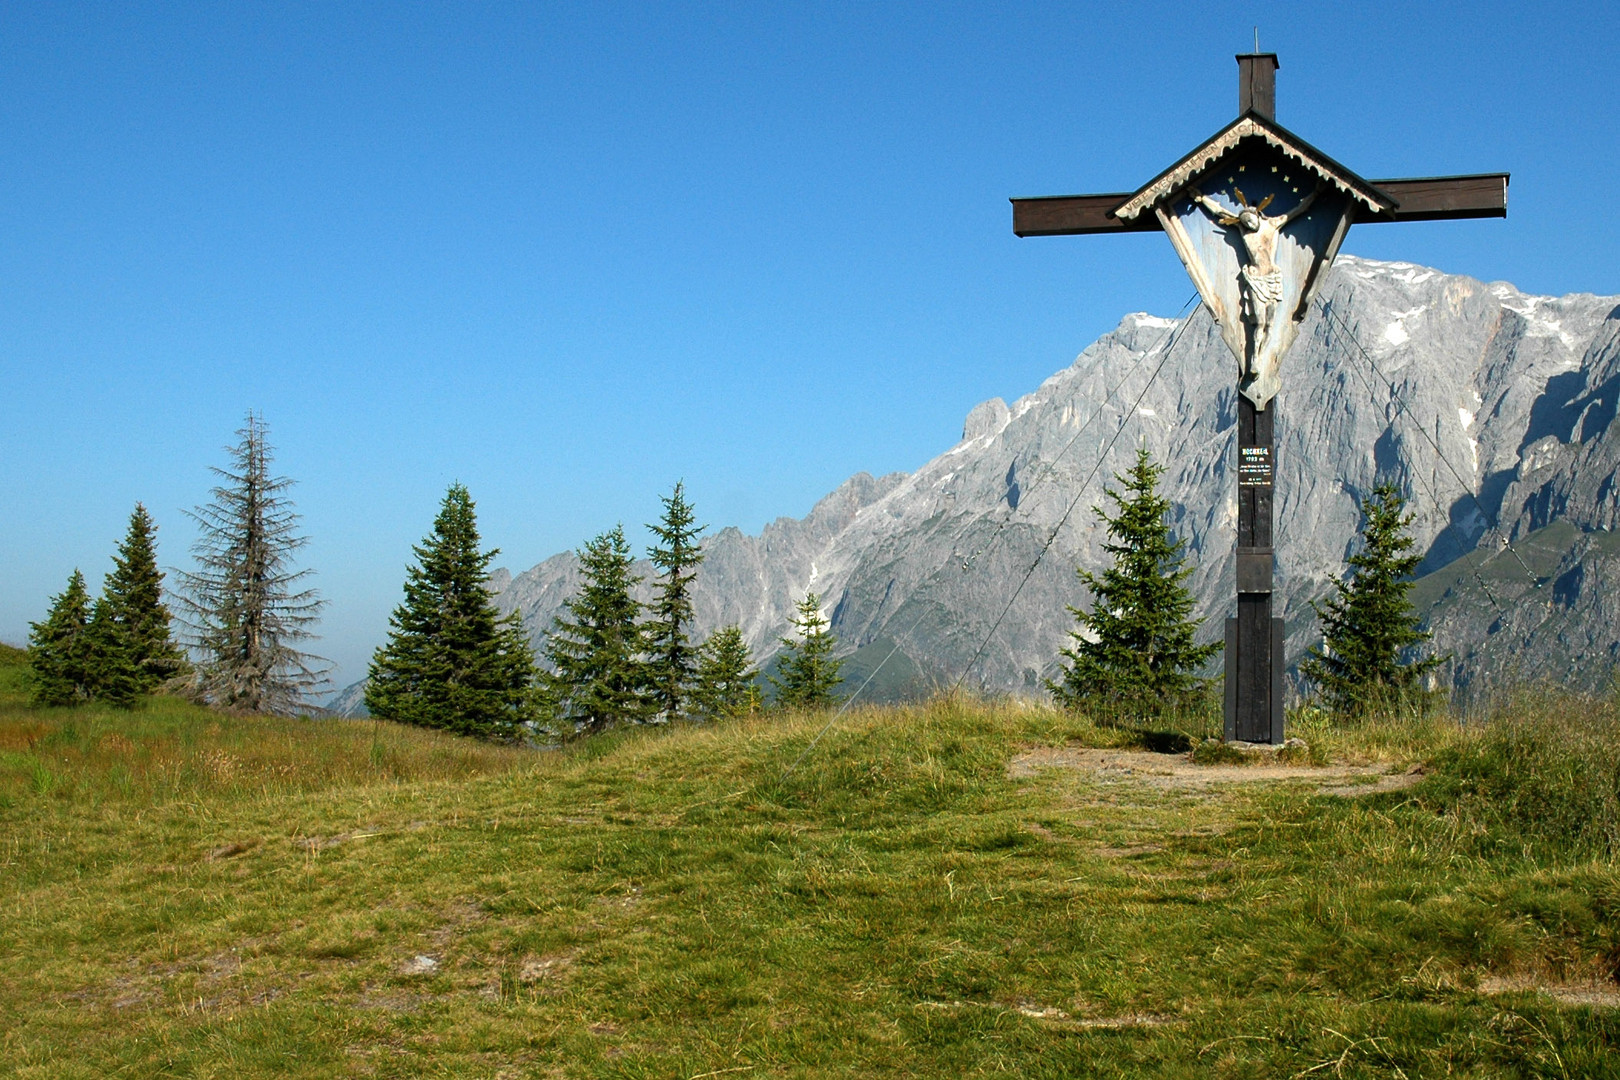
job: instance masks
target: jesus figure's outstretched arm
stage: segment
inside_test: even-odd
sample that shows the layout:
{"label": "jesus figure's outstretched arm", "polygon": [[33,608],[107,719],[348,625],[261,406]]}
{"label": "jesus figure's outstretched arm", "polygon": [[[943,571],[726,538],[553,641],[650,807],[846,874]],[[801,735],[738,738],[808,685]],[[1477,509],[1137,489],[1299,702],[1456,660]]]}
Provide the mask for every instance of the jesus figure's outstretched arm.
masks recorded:
{"label": "jesus figure's outstretched arm", "polygon": [[1226,224],[1234,217],[1229,211],[1222,207],[1212,199],[1205,195],[1197,188],[1191,188],[1187,190],[1194,203],[1222,224]]}

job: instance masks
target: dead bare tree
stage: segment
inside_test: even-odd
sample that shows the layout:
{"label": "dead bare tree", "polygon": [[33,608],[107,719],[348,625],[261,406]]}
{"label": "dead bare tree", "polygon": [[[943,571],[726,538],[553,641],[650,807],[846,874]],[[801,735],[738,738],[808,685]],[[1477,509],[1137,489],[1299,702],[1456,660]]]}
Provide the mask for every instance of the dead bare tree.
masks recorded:
{"label": "dead bare tree", "polygon": [[291,715],[307,709],[307,695],[326,683],[326,661],[293,646],[317,637],[311,630],[324,603],[316,590],[299,586],[314,571],[292,568],[292,557],[309,539],[296,533],[299,517],[284,494],[294,481],[270,475],[271,449],[262,417],[250,412],[234,446],[227,448],[231,464],[210,469],[222,482],[211,490],[212,500],[189,514],[202,533],[191,549],[199,569],[178,573],[180,618],[196,663],[191,695],[208,704],[235,712]]}

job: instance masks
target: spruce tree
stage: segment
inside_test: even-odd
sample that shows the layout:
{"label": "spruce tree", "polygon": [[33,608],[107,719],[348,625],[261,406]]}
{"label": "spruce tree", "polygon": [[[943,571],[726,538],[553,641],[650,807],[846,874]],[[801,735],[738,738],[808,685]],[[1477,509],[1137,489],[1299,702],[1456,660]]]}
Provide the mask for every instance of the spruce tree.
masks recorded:
{"label": "spruce tree", "polygon": [[193,550],[199,569],[180,574],[181,592],[178,601],[196,663],[191,693],[204,703],[239,712],[292,714],[299,710],[309,693],[326,681],[319,658],[295,648],[296,644],[314,638],[311,628],[324,604],[315,590],[299,586],[313,571],[292,569],[293,557],[308,541],[296,533],[299,517],[284,494],[294,481],[270,475],[272,452],[263,418],[249,412],[236,445],[227,448],[231,465],[210,470],[223,481],[211,490],[212,501],[190,513],[201,529]]}
{"label": "spruce tree", "polygon": [[64,591],[51,599],[51,606],[44,622],[32,623],[27,655],[31,671],[31,697],[34,704],[48,706],[77,704],[90,700],[93,690],[87,631],[90,620],[90,602],[82,573],[75,568]]}
{"label": "spruce tree", "polygon": [[1340,714],[1357,714],[1373,708],[1390,707],[1422,696],[1420,680],[1445,661],[1441,657],[1416,658],[1418,647],[1431,638],[1412,609],[1408,596],[1421,556],[1410,551],[1415,544],[1408,530],[1413,516],[1403,514],[1405,501],[1394,484],[1382,483],[1363,502],[1362,550],[1348,559],[1353,577],[1332,579],[1335,594],[1322,604],[1312,603],[1322,624],[1324,640],[1300,665],[1301,673],[1315,684],[1326,705]]}
{"label": "spruce tree", "polygon": [[[155,526],[144,506],[138,503],[130,518],[129,528],[114,557],[115,569],[105,578],[102,600],[106,605],[116,657],[109,656],[109,679],[127,688],[128,697],[153,692],[180,674],[185,666],[182,655],[170,637],[170,614],[163,601],[162,584],[164,576],[157,566],[155,555]],[[122,697],[126,691],[120,690],[114,693]]]}
{"label": "spruce tree", "polygon": [[474,736],[511,738],[528,721],[537,720],[534,692],[536,668],[517,612],[501,617],[490,594],[488,566],[499,550],[481,551],[474,504],[466,487],[458,483],[449,488],[435,520],[432,534],[413,548],[418,564],[408,567],[404,600],[391,616],[389,641],[374,653],[365,694],[366,707],[375,717]]}
{"label": "spruce tree", "polygon": [[1157,485],[1163,470],[1140,448],[1133,468],[1115,478],[1123,491],[1106,488],[1104,494],[1118,506],[1112,518],[1099,507],[1092,510],[1106,523],[1109,539],[1102,548],[1114,561],[1100,576],[1078,567],[1077,576],[1093,595],[1091,611],[1069,608],[1077,623],[1072,646],[1061,651],[1068,662],[1059,680],[1047,680],[1046,687],[1065,708],[1096,708],[1150,715],[1190,704],[1208,685],[1195,674],[1222,647],[1220,643],[1197,645],[1194,638],[1202,620],[1190,618],[1195,602],[1184,583],[1192,568],[1184,566],[1181,541],[1172,538],[1167,521],[1170,502],[1158,494]]}
{"label": "spruce tree", "polygon": [[776,692],[775,701],[778,706],[790,708],[814,708],[826,706],[836,700],[835,690],[843,681],[840,671],[843,661],[831,655],[837,644],[820,609],[820,597],[811,591],[796,607],[796,614],[789,621],[798,633],[798,640],[784,637],[780,640],[783,647],[775,674],[768,677]]}
{"label": "spruce tree", "polygon": [[665,510],[659,523],[647,525],[659,542],[647,552],[659,575],[654,584],[654,598],[649,607],[650,618],[645,626],[647,674],[654,706],[672,720],[682,716],[698,665],[697,651],[690,642],[688,631],[693,619],[691,592],[698,564],[704,559],[697,539],[706,526],[697,525],[694,510],[684,497],[683,482],[677,482],[671,495],[661,500]]}
{"label": "spruce tree", "polygon": [[691,696],[696,709],[705,716],[713,718],[743,715],[756,711],[759,705],[758,672],[753,666],[749,648],[738,626],[734,624],[717,629],[701,646],[694,685]]}
{"label": "spruce tree", "polygon": [[119,708],[131,709],[144,691],[133,643],[119,619],[115,605],[104,595],[93,602],[89,622],[83,634],[91,697]]}
{"label": "spruce tree", "polygon": [[564,604],[566,615],[556,617],[544,651],[553,668],[547,687],[559,718],[583,731],[598,732],[618,723],[641,723],[653,715],[643,658],[644,642],[639,620],[642,608],[631,592],[640,579],[631,572],[630,550],[620,525],[588,542],[579,553],[583,578],[578,593]]}

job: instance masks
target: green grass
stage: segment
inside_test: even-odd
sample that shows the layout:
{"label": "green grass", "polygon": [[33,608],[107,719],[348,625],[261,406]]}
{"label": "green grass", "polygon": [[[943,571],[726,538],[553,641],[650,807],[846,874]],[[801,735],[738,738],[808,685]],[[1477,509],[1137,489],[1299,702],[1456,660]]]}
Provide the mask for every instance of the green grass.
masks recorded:
{"label": "green grass", "polygon": [[[1610,704],[1522,700],[1489,725],[1389,721],[1338,731],[1316,717],[1298,723],[1322,759],[1429,764],[1419,788],[1353,799],[1322,796],[1309,781],[1169,791],[1060,769],[1009,780],[1007,761],[1032,746],[1129,745],[1134,736],[1040,709],[957,700],[847,714],[795,771],[784,776],[826,717],[763,718],[709,727],[621,732],[551,753],[493,747],[375,723],[229,718],[169,700],[132,712],[26,709],[14,656],[0,661],[0,1067],[20,1076],[822,1077],[827,1076],[1616,1076],[1616,1010],[1565,1004],[1530,987],[1610,981],[1620,960],[1620,884],[1612,830],[1572,825],[1614,811],[1614,784],[1582,779],[1615,756],[1620,724]],[[1539,720],[1554,732],[1543,744],[1527,737]]]}

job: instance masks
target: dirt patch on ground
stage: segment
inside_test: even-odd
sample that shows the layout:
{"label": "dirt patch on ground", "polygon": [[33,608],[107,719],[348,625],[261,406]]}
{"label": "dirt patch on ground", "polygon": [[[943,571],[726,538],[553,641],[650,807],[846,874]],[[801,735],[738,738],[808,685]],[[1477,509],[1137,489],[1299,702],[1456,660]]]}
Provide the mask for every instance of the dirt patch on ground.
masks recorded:
{"label": "dirt patch on ground", "polygon": [[144,1010],[178,1004],[181,1009],[210,1010],[262,1005],[280,996],[282,990],[267,983],[261,974],[250,975],[243,970],[242,950],[257,951],[249,945],[191,959],[162,963],[142,963],[131,957],[127,962],[127,971],[103,983],[91,985],[62,996],[89,1006],[123,1010],[137,1007]]}
{"label": "dirt patch on ground", "polygon": [[917,1009],[958,1010],[983,1009],[1016,1014],[1055,1026],[1080,1029],[1118,1029],[1140,1027],[1155,1027],[1182,1022],[1180,1017],[1166,1014],[1144,1014],[1138,1013],[1098,1016],[1073,1016],[1070,1012],[1028,1001],[1021,1001],[1011,1006],[994,1002],[944,1001],[925,1001],[916,1003]]}
{"label": "dirt patch on ground", "polygon": [[1007,766],[1009,779],[1027,779],[1046,769],[1067,769],[1085,773],[1102,782],[1131,784],[1164,789],[1200,789],[1216,785],[1291,782],[1320,783],[1319,793],[1347,797],[1408,788],[1421,781],[1422,773],[1416,769],[1397,773],[1388,764],[1320,766],[1260,763],[1200,765],[1185,754],[1164,754],[1147,751],[1066,747],[1033,749],[1015,756]]}
{"label": "dirt patch on ground", "polygon": [[1149,843],[1122,847],[1102,845],[1094,849],[1093,853],[1104,858],[1132,858],[1140,855],[1156,853],[1164,850],[1164,845]]}
{"label": "dirt patch on ground", "polygon": [[1595,979],[1575,982],[1545,982],[1529,976],[1490,976],[1480,981],[1479,989],[1486,994],[1500,994],[1520,992],[1534,992],[1546,995],[1565,1005],[1605,1008],[1620,1008],[1620,986],[1614,982]]}
{"label": "dirt patch on ground", "polygon": [[519,964],[518,981],[526,986],[549,981],[555,981],[566,975],[579,956],[581,950],[576,949],[542,956],[526,955]]}

